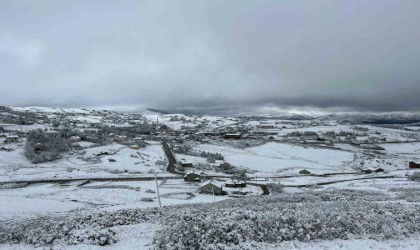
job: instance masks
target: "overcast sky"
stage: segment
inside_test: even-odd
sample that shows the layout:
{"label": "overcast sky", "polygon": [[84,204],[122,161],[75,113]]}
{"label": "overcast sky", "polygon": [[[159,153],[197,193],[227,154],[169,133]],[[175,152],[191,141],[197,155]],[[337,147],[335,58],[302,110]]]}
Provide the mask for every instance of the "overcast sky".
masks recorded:
{"label": "overcast sky", "polygon": [[420,0],[362,0],[260,1],[231,0],[189,1],[46,1],[0,0],[0,104],[18,106],[49,106],[72,107],[109,106],[143,106],[161,108],[278,106],[286,107],[346,108],[352,110],[392,111],[399,110],[420,110]]}

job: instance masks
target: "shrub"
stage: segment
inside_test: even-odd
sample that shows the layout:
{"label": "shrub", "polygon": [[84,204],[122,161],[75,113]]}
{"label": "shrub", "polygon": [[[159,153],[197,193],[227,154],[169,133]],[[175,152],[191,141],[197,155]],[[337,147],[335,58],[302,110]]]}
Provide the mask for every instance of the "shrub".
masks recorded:
{"label": "shrub", "polygon": [[284,189],[283,185],[276,183],[269,183],[268,182],[267,187],[271,193],[275,194],[278,193],[283,193],[283,187]]}
{"label": "shrub", "polygon": [[141,209],[133,210],[125,210],[114,212],[85,212],[63,216],[45,217],[47,216],[27,220],[16,223],[10,223],[0,222],[0,244],[10,243],[17,244],[23,243],[38,246],[44,246],[54,244],[65,244],[74,245],[79,244],[102,245],[109,245],[117,241],[116,232],[110,228],[116,226],[134,224],[152,220],[158,215],[157,210],[145,210]]}
{"label": "shrub", "polygon": [[212,246],[220,246],[224,248],[234,247],[243,242],[259,242],[274,243],[297,240],[301,241],[345,239],[356,238],[370,238],[379,240],[396,239],[410,235],[420,230],[420,215],[417,207],[399,203],[387,203],[375,202],[386,198],[383,194],[356,191],[336,190],[332,192],[292,194],[282,194],[270,196],[248,198],[245,203],[243,199],[237,200],[229,200],[217,203],[185,207],[181,210],[168,211],[164,221],[165,225],[157,235],[155,239],[156,247],[160,249],[206,249]]}
{"label": "shrub", "polygon": [[208,157],[206,161],[209,163],[215,163],[216,161],[217,160],[213,157],[212,156]]}
{"label": "shrub", "polygon": [[410,176],[410,180],[420,182],[420,172],[416,172],[414,173]]}
{"label": "shrub", "polygon": [[50,133],[40,130],[38,131],[32,131],[28,134],[27,141],[25,147],[25,156],[33,163],[40,163],[57,159],[61,158],[61,153],[70,150],[70,142],[59,133]]}
{"label": "shrub", "polygon": [[208,163],[203,163],[199,162],[200,163],[196,163],[194,166],[196,170],[205,170],[214,171],[216,170],[214,166],[213,166]]}

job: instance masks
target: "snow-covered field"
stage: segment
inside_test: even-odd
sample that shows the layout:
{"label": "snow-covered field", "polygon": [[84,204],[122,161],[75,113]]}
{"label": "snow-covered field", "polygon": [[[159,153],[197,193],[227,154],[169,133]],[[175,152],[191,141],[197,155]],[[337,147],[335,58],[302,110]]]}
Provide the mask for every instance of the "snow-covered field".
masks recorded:
{"label": "snow-covered field", "polygon": [[235,165],[242,166],[261,172],[296,173],[301,170],[306,169],[314,173],[337,172],[347,172],[352,170],[352,163],[354,159],[354,154],[349,152],[329,149],[322,149],[309,147],[305,147],[287,144],[277,143],[267,143],[267,144],[230,153],[228,149],[224,150],[222,149],[218,152],[223,152],[227,161]]}
{"label": "snow-covered field", "polygon": [[[0,181],[22,180],[31,179],[64,178],[110,177],[116,175],[139,174],[147,174],[164,171],[164,166],[155,165],[156,161],[165,159],[160,143],[151,142],[149,146],[136,150],[118,144],[89,148],[85,149],[85,153],[81,155],[75,153],[71,155],[70,154],[61,159],[51,162],[42,163],[34,165],[25,158],[23,148],[16,145],[11,145],[17,149],[10,152],[4,151],[0,151]],[[108,152],[112,155],[95,156],[102,152]],[[109,162],[110,158],[116,162]]]}

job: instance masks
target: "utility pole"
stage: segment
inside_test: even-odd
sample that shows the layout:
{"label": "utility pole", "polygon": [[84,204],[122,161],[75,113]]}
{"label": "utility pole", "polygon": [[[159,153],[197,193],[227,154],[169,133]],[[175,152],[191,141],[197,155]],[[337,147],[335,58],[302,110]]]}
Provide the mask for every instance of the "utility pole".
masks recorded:
{"label": "utility pole", "polygon": [[161,215],[162,213],[162,208],[160,196],[159,187],[158,185],[156,172],[154,173],[155,177],[155,180],[157,192],[159,205],[160,211]]}

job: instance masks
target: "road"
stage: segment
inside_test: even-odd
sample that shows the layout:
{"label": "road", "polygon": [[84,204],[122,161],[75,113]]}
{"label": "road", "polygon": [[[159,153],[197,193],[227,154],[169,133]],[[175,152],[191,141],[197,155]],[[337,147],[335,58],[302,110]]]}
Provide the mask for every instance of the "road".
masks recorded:
{"label": "road", "polygon": [[[110,177],[88,178],[77,178],[55,179],[46,179],[24,180],[20,180],[12,181],[0,182],[0,185],[15,184],[26,184],[31,185],[29,184],[51,183],[62,183],[78,181],[85,181],[89,180],[92,182],[97,182],[118,181],[148,181],[155,180],[155,176],[146,176],[142,177]],[[158,180],[169,179],[180,179],[183,177],[177,176],[158,176],[156,177]]]}
{"label": "road", "polygon": [[176,171],[176,166],[177,162],[176,159],[171,151],[167,142],[165,141],[162,142],[163,149],[168,160],[168,162],[167,171],[171,173],[180,175],[184,176],[185,174],[186,173]]}

